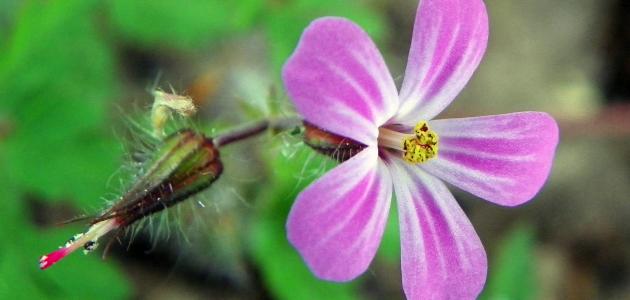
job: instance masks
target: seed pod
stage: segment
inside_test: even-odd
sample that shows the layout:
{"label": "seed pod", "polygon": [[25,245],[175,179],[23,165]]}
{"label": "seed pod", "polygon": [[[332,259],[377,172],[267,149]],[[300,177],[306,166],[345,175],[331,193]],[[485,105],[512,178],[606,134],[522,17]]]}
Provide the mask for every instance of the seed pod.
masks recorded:
{"label": "seed pod", "polygon": [[184,200],[208,187],[221,175],[223,168],[218,151],[214,145],[212,140],[199,133],[188,129],[177,132],[166,138],[147,165],[147,171],[117,203],[93,220],[89,229],[83,234],[74,236],[60,249],[42,257],[40,261],[40,269],[46,269],[77,249],[82,247],[89,252],[96,248],[97,240],[108,232],[126,227],[143,218],[172,206]]}
{"label": "seed pod", "polygon": [[213,144],[212,140],[199,133],[189,130],[183,130],[166,138],[163,144],[158,150],[149,164],[148,170],[124,196],[113,206],[101,216],[95,219],[92,223],[99,222],[106,219],[115,218],[124,226],[131,224],[137,220],[171,206],[210,186],[222,173],[223,167],[219,157],[219,153]]}

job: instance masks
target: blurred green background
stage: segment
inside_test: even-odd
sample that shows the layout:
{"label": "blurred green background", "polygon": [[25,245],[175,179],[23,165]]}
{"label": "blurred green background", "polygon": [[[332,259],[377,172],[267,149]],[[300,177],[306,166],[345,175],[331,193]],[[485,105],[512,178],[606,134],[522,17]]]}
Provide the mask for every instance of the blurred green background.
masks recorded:
{"label": "blurred green background", "polygon": [[[225,174],[209,190],[162,215],[131,239],[129,235],[114,243],[105,261],[98,251],[90,255],[75,254],[47,271],[38,270],[38,258],[85,229],[81,223],[60,227],[56,224],[79,214],[95,214],[127,187],[134,171],[133,157],[134,139],[129,120],[144,121],[151,103],[150,88],[156,86],[191,96],[201,108],[194,122],[208,133],[271,115],[291,114],[291,105],[283,94],[278,71],[295,46],[303,28],[316,17],[328,15],[345,16],[362,25],[377,42],[399,84],[402,77],[417,3],[413,0],[219,0],[165,1],[92,0],[40,1],[1,0],[0,5],[0,247],[0,299],[402,299],[397,224],[394,210],[379,254],[367,273],[348,285],[317,281],[285,239],[284,223],[296,193],[334,163],[311,152],[288,135],[267,136],[224,149]],[[552,176],[541,193],[530,203],[516,209],[500,208],[462,192],[455,191],[486,247],[491,268],[483,299],[630,299],[630,105],[630,4],[623,0],[547,0],[515,1],[487,0],[491,24],[490,46],[482,64],[469,86],[443,116],[468,116],[540,109],[554,115],[561,124],[562,136]]]}

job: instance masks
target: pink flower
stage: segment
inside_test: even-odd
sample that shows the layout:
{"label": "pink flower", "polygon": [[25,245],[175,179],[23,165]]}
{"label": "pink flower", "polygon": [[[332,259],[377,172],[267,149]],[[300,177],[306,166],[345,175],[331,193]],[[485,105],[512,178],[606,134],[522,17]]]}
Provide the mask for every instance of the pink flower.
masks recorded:
{"label": "pink flower", "polygon": [[400,222],[402,253],[402,277],[405,294],[410,299],[471,299],[480,294],[486,280],[487,262],[485,251],[470,222],[443,181],[499,205],[517,206],[533,198],[548,177],[558,139],[557,123],[547,113],[527,112],[469,118],[433,120],[457,95],[466,84],[479,64],[486,48],[488,36],[487,12],[482,0],[422,0],[418,8],[406,73],[399,93],[378,49],[365,32],[347,19],[328,17],[316,20],[305,30],[295,52],[284,67],[283,78],[286,88],[298,111],[308,122],[334,134],[352,139],[366,146],[361,152],[339,165],[303,191],[292,208],[287,225],[289,240],[298,250],[314,274],[323,279],[335,281],[349,281],[365,272],[374,256],[382,237],[393,192],[396,196]]}

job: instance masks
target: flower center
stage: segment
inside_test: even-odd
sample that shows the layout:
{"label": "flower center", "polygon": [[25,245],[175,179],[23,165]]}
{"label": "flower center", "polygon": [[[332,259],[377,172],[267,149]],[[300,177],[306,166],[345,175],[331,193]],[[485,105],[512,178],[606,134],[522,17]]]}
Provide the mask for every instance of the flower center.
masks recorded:
{"label": "flower center", "polygon": [[425,162],[430,159],[436,157],[438,153],[438,143],[439,139],[437,133],[431,130],[430,129],[427,121],[421,121],[414,127],[414,134],[406,134],[386,128],[380,128],[379,131],[378,144],[381,146],[402,152],[402,156],[404,160],[412,164],[417,164]]}

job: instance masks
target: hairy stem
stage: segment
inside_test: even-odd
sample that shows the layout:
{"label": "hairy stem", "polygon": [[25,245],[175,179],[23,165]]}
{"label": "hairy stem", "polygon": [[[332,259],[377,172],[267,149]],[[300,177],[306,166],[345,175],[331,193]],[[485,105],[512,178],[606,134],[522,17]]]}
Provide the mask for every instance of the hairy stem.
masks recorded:
{"label": "hairy stem", "polygon": [[295,117],[287,117],[272,119],[265,119],[247,124],[241,127],[224,133],[217,136],[213,139],[215,147],[219,148],[230,144],[256,136],[268,130],[278,132],[290,130],[302,126],[302,119],[294,116]]}

